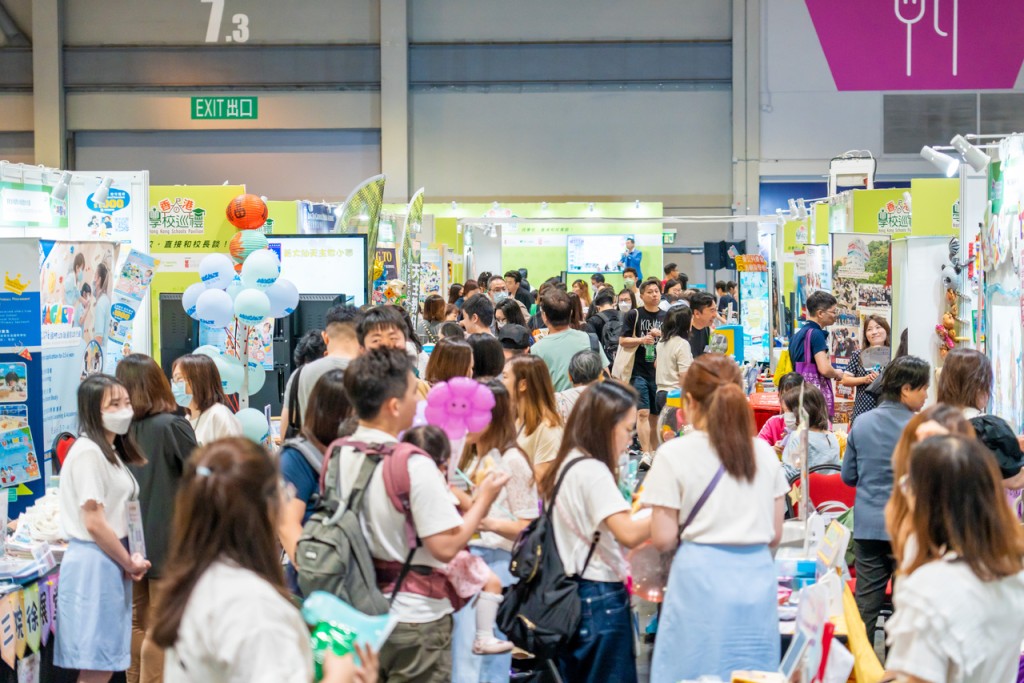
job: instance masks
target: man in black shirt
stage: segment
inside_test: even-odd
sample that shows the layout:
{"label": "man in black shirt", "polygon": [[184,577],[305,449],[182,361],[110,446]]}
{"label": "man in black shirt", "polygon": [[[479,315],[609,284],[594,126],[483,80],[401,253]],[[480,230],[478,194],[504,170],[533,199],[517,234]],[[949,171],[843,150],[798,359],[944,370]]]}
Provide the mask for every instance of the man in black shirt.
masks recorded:
{"label": "man in black shirt", "polygon": [[504,274],[505,284],[510,295],[526,307],[528,312],[534,303],[532,298],[526,289],[522,287],[522,274],[517,270],[510,270]]}
{"label": "man in black shirt", "polygon": [[666,313],[659,308],[661,293],[660,283],[652,278],[640,285],[639,292],[643,306],[628,312],[625,318],[620,344],[625,348],[637,348],[629,382],[639,394],[637,432],[643,453],[653,453],[656,445],[657,414],[653,412],[656,407],[657,384],[655,371],[656,345]]}
{"label": "man in black shirt", "polygon": [[716,284],[716,290],[719,298],[717,308],[720,322],[728,322],[727,317],[731,307],[732,312],[738,313],[738,303],[735,297],[730,293],[729,284],[725,281],[718,281]]}
{"label": "man in black shirt", "polygon": [[706,292],[697,292],[691,296],[690,301],[691,308],[693,312],[689,340],[693,357],[696,358],[703,354],[710,340],[711,326],[717,315],[716,303],[714,297]]}

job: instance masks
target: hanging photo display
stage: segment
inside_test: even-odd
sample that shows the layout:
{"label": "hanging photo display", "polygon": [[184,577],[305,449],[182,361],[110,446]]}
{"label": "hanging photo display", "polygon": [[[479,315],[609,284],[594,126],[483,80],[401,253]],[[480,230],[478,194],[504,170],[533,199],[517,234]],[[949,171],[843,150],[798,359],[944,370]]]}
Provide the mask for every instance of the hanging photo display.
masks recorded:
{"label": "hanging photo display", "polygon": [[878,315],[890,322],[892,305],[889,248],[890,240],[889,236],[852,233],[832,235],[833,269],[832,290],[838,301],[836,322],[830,330],[831,353],[836,366],[845,367],[854,353],[864,348],[865,340],[861,338],[864,320],[868,315]]}
{"label": "hanging photo display", "polygon": [[805,245],[804,250],[795,252],[796,262],[796,296],[799,309],[799,320],[803,321],[807,319],[806,301],[809,295],[818,290],[830,291],[832,287],[832,272],[830,260],[831,251],[829,245]]}

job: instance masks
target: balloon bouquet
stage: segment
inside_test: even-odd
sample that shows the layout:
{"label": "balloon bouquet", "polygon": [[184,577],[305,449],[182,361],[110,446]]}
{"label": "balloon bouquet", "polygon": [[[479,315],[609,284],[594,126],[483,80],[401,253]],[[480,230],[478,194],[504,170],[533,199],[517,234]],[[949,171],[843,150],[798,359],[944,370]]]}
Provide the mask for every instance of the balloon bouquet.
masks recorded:
{"label": "balloon bouquet", "polygon": [[261,364],[251,358],[249,352],[250,330],[262,324],[267,317],[282,318],[293,312],[298,304],[299,294],[294,284],[280,277],[280,261],[276,253],[269,249],[268,239],[258,229],[267,221],[269,210],[262,198],[251,194],[243,194],[232,200],[226,210],[228,221],[239,230],[229,242],[230,258],[223,254],[212,254],[204,258],[199,267],[201,281],[186,288],[182,298],[183,308],[190,317],[211,328],[235,327],[235,339],[239,339],[238,327],[244,340],[238,352],[245,361],[214,346],[202,346],[193,352],[210,356],[218,367],[225,393],[238,393],[240,410],[236,416],[242,424],[245,436],[260,443],[268,437],[269,427],[264,412],[248,407],[249,397],[261,390],[266,380],[266,373]]}

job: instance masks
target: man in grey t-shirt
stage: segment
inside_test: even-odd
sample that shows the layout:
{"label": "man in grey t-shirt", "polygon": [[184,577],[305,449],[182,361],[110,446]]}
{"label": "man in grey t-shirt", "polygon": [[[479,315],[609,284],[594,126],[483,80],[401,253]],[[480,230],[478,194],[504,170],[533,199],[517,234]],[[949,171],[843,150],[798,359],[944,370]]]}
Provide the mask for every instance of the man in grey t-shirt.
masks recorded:
{"label": "man in grey t-shirt", "polygon": [[[356,331],[356,322],[359,311],[354,306],[338,305],[329,309],[325,317],[325,329],[323,333],[327,349],[325,357],[318,359],[303,366],[297,371],[299,379],[297,388],[300,418],[299,423],[305,414],[309,398],[317,381],[330,370],[339,369],[344,370],[352,359],[358,357],[360,349]],[[286,386],[283,398],[281,423],[285,429],[290,418],[289,409],[292,393],[296,389],[294,380],[297,374],[293,373]]]}

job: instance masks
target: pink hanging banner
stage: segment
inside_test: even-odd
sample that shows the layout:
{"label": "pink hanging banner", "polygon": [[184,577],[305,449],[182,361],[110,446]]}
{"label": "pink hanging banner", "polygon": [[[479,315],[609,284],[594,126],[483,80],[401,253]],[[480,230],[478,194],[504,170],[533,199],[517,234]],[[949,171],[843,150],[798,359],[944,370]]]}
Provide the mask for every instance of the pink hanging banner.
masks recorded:
{"label": "pink hanging banner", "polygon": [[836,85],[839,91],[896,90],[976,90],[1013,88],[1024,61],[1024,43],[1013,28],[1024,25],[1024,4],[1018,0],[821,0],[805,0]]}

